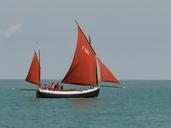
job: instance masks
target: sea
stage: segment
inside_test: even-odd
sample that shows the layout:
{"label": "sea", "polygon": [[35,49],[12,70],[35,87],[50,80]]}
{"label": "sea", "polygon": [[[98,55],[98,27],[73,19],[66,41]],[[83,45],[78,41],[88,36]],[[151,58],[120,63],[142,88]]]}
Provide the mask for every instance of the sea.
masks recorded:
{"label": "sea", "polygon": [[[68,99],[64,98],[58,99],[48,99],[36,98],[35,91],[34,92],[35,87],[32,85],[27,83],[23,80],[0,80],[0,128],[171,128],[171,81],[167,80],[122,80],[121,83],[122,88],[115,88],[112,84],[101,83],[102,85],[99,96],[96,98],[85,98],[73,99],[75,98]],[[44,82],[48,82],[46,79]]]}

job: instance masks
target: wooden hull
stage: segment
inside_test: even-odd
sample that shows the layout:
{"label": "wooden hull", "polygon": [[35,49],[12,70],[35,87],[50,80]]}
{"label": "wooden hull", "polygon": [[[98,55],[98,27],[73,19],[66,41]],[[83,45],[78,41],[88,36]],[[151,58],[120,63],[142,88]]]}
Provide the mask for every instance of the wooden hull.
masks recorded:
{"label": "wooden hull", "polygon": [[101,86],[98,86],[91,89],[83,90],[64,90],[56,91],[46,90],[38,89],[36,93],[36,97],[39,98],[90,98],[97,97],[99,93],[100,87]]}

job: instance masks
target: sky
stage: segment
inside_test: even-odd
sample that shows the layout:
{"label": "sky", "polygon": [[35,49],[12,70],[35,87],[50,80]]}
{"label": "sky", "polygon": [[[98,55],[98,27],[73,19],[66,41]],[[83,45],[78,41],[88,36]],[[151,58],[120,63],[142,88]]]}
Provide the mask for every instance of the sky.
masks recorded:
{"label": "sky", "polygon": [[170,9],[171,1],[167,0],[100,0],[102,1],[96,0],[48,0],[0,0],[0,75],[0,79],[25,79],[33,56],[34,50],[39,49],[41,50],[41,75],[42,79],[63,79],[69,68],[72,61],[76,45],[77,35],[77,27],[74,20],[78,22],[86,35],[91,35],[92,44],[98,56],[111,71],[116,75],[118,79],[155,80],[170,80],[171,78],[171,7]]}

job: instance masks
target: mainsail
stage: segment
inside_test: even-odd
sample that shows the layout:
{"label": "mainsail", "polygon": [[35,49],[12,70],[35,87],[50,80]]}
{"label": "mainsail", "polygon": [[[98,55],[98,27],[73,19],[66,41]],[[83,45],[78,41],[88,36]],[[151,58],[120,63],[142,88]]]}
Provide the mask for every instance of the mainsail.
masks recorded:
{"label": "mainsail", "polygon": [[97,85],[98,81],[97,76],[97,68],[96,59],[96,55],[93,49],[89,43],[89,42],[84,34],[81,29],[79,25],[78,26],[78,33],[77,44],[74,56],[73,61],[71,65],[69,70],[66,75],[62,81],[64,83],[74,84],[85,85],[95,85],[93,86]]}
{"label": "mainsail", "polygon": [[31,65],[27,76],[25,80],[28,82],[35,84],[39,86],[41,85],[40,74],[40,63],[37,56],[36,52],[35,52],[33,57]]}
{"label": "mainsail", "polygon": [[106,82],[110,82],[118,84],[120,83],[118,79],[117,81],[117,79],[111,72],[102,62],[99,58],[97,58],[100,68],[100,78],[101,76],[100,81]]}

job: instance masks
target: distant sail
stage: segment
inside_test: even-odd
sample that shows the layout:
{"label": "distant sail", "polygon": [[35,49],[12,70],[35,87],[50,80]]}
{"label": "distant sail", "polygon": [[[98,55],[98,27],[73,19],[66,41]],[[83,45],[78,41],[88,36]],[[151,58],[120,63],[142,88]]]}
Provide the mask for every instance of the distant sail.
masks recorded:
{"label": "distant sail", "polygon": [[80,27],[78,25],[78,33],[77,44],[74,56],[73,61],[71,65],[69,70],[66,75],[62,81],[64,83],[74,84],[85,85],[97,85],[98,82],[97,77],[97,68],[96,59],[96,55],[93,49],[89,43],[89,42],[82,31]]}
{"label": "distant sail", "polygon": [[28,82],[35,84],[39,86],[41,85],[40,74],[40,65],[36,52],[35,52],[33,57],[31,65],[27,76],[25,80]]}
{"label": "distant sail", "polygon": [[117,79],[111,72],[102,62],[99,58],[97,58],[100,68],[100,78],[101,76],[100,81],[106,82],[110,82],[118,84],[120,83],[118,79],[117,81]]}

